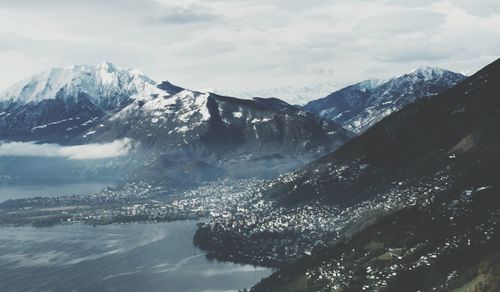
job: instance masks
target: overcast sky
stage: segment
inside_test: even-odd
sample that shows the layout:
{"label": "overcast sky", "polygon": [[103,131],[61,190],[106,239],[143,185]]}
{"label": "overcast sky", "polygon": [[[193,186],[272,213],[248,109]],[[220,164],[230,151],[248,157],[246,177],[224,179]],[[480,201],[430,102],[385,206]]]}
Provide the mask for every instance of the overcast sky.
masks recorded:
{"label": "overcast sky", "polygon": [[214,88],[228,90],[241,90],[288,86],[304,86],[327,82],[343,85],[374,77],[384,78],[402,73],[423,65],[438,66],[470,74],[500,56],[500,0],[494,0],[283,0],[70,0],[0,0],[0,89],[4,88],[23,77],[51,68],[76,64],[97,64],[107,60],[121,67],[138,68],[157,81],[165,79],[191,89]]}

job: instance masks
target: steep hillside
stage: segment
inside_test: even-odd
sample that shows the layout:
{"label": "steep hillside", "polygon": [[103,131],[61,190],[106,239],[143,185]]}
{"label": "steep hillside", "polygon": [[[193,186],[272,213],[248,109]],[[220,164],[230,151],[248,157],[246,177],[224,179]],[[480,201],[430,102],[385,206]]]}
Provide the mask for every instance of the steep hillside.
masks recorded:
{"label": "steep hillside", "polygon": [[[481,145],[483,134],[497,120],[500,101],[497,97],[500,69],[497,61],[453,88],[437,96],[426,97],[396,113],[388,117],[334,153],[310,165],[306,169],[297,171],[292,181],[281,184],[282,189],[270,192],[271,196],[283,197],[288,202],[316,197],[326,196],[334,198],[341,198],[344,190],[356,186],[360,186],[360,182],[380,184],[382,178],[394,179],[395,175],[408,175],[404,172],[411,172],[415,175],[430,171],[435,167],[441,167],[454,160],[448,157],[466,156]],[[361,197],[365,191],[361,191],[355,196],[349,195],[350,199]]]}
{"label": "steep hillside", "polygon": [[[495,291],[500,288],[496,274],[500,266],[499,256],[500,188],[499,184],[500,140],[498,133],[500,126],[500,61],[496,61],[454,88],[438,96],[423,99],[390,116],[333,154],[296,173],[293,179],[270,189],[268,195],[288,206],[322,198],[327,202],[353,206],[356,202],[371,200],[387,185],[395,183],[411,190],[412,181],[440,173],[447,183],[437,181],[425,188],[413,189],[412,202],[407,202],[384,216],[381,212],[374,226],[360,221],[351,225],[354,235],[331,247],[317,248],[310,256],[290,265],[257,286],[254,291],[453,291]],[[401,196],[406,191],[400,190],[391,197]]]}
{"label": "steep hillside", "polygon": [[[496,226],[500,212],[500,202],[498,195],[500,140],[498,133],[500,126],[500,59],[455,87],[437,96],[426,97],[389,116],[330,155],[326,156],[303,169],[281,176],[256,190],[254,204],[230,215],[220,216],[201,226],[195,238],[196,243],[217,258],[282,267],[282,271],[258,286],[259,291],[331,291],[360,291],[366,284],[365,291],[382,290],[394,287],[395,291],[431,291],[430,287],[441,287],[449,274],[465,276],[454,286],[472,279],[463,273],[469,269],[478,271],[481,262],[497,258]],[[395,276],[408,269],[418,268],[423,264],[429,267],[424,274],[413,274],[416,284],[405,286],[405,277],[397,284],[388,273],[394,268]],[[457,257],[457,262],[442,254],[446,269],[427,259],[440,258],[442,250],[451,244],[450,252],[455,255],[477,253],[469,259]],[[393,268],[392,255],[397,259],[407,254],[410,259]],[[472,249],[467,249],[468,238],[477,243]],[[384,274],[372,278],[371,270]],[[292,262],[310,254],[313,260],[307,259]],[[437,230],[428,230],[434,223]]]}

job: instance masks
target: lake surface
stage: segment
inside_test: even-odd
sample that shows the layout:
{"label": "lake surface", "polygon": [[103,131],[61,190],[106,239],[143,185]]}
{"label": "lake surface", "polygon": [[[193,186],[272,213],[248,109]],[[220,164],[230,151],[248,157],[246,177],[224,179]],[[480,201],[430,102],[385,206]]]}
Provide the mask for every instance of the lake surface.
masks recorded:
{"label": "lake surface", "polygon": [[192,245],[192,238],[196,228],[196,221],[179,221],[169,223],[112,225],[95,227],[83,225],[63,225],[46,228],[20,227],[16,228],[12,227],[0,228],[0,291],[169,291],[181,292],[210,291],[235,291],[253,286],[262,278],[272,274],[270,269],[207,260],[204,253]]}
{"label": "lake surface", "polygon": [[0,185],[0,202],[10,199],[15,199],[39,196],[57,196],[78,194],[83,195],[88,194],[99,193],[104,188],[108,186],[113,186],[114,184],[110,182],[85,182],[81,183],[56,184],[48,185],[50,184],[38,185]]}

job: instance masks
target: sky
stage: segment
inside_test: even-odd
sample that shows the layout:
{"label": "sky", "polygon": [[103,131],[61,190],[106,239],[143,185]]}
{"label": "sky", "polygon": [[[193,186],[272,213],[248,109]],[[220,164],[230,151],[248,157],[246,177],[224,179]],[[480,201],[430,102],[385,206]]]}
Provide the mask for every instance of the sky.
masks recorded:
{"label": "sky", "polygon": [[288,86],[298,87],[327,83],[343,86],[367,79],[396,76],[423,65],[436,66],[467,74],[471,74],[500,56],[500,0],[251,0],[43,0],[0,0],[0,90],[25,77],[51,68],[80,64],[97,64],[107,61],[124,68],[137,68],[155,80],[166,80],[190,89],[202,90],[209,89],[244,91]]}

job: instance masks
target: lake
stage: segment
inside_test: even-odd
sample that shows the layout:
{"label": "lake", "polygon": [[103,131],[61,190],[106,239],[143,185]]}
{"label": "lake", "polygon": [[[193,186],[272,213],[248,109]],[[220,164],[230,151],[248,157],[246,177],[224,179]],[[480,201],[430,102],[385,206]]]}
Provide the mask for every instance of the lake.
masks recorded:
{"label": "lake", "polygon": [[115,185],[111,182],[83,182],[79,183],[53,184],[15,185],[0,185],[0,202],[10,199],[15,199],[39,196],[57,196],[77,194],[83,195],[88,194],[98,193],[105,187]]}
{"label": "lake", "polygon": [[100,226],[95,227],[84,225],[62,225],[46,228],[20,227],[8,227],[0,228],[0,291],[161,291],[190,292],[199,291],[235,291],[253,286],[262,278],[270,275],[272,270],[265,268],[206,260],[204,252],[192,245],[192,238],[196,228],[196,221],[178,221],[174,222],[151,224],[127,224]]}

